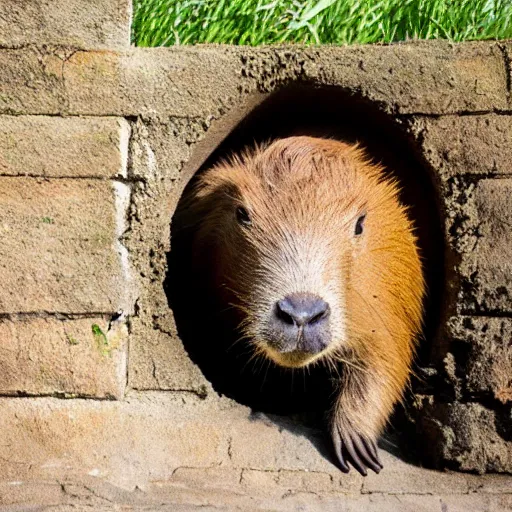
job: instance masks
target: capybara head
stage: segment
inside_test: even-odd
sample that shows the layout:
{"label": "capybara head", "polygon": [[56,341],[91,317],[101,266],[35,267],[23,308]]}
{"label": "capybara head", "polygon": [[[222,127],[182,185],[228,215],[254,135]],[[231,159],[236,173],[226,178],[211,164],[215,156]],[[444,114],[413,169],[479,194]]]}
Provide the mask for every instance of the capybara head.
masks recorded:
{"label": "capybara head", "polygon": [[214,291],[220,302],[239,311],[241,336],[249,341],[258,353],[262,353],[281,366],[301,367],[320,359],[328,360],[368,346],[368,337],[376,326],[367,319],[375,315],[391,317],[399,302],[405,313],[400,321],[418,323],[421,313],[421,286],[404,286],[403,280],[422,279],[411,226],[398,199],[398,190],[394,182],[385,179],[381,168],[369,162],[360,148],[338,141],[308,137],[292,137],[279,140],[215,165],[201,176],[189,207],[199,219],[194,244],[194,258],[208,262]]}

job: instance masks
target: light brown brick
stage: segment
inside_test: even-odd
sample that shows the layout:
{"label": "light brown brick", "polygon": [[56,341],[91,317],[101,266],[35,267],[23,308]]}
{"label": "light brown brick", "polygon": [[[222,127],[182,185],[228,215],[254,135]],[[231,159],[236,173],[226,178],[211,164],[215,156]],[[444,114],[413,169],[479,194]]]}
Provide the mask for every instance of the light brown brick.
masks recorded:
{"label": "light brown brick", "polygon": [[[327,473],[303,471],[296,471],[282,470],[279,471],[277,481],[279,486],[288,490],[295,491],[303,491],[317,493],[338,491],[340,490],[338,482],[334,479],[332,475]],[[352,490],[356,489],[355,485]]]}
{"label": "light brown brick", "polygon": [[29,44],[48,44],[68,46],[78,48],[118,49],[128,47],[130,43],[130,24],[132,5],[131,0],[90,0],[86,1],[78,0],[2,0],[0,7],[0,46],[6,46],[10,47]]}
{"label": "light brown brick", "polygon": [[420,138],[424,157],[430,162],[436,172],[440,173],[446,178],[458,174],[487,175],[512,175],[512,115],[502,115],[490,114],[474,116],[454,116],[435,118],[420,118],[415,120],[412,129]]}
{"label": "light brown brick", "polygon": [[119,398],[123,395],[126,378],[126,326],[115,321],[109,331],[109,322],[102,318],[92,318],[72,320],[60,320],[53,318],[22,319],[16,320],[0,319],[0,394],[62,394],[86,396]]}
{"label": "light brown brick", "polygon": [[512,474],[489,474],[485,475],[468,475],[468,481],[472,492],[476,491],[481,493],[504,494],[508,494],[512,504]]}
{"label": "light brown brick", "polygon": [[0,178],[0,230],[2,242],[0,246],[0,313],[36,312],[89,313],[112,313],[129,310],[132,302],[130,274],[128,257],[119,240],[125,229],[125,217],[129,199],[129,188],[121,183],[96,180],[73,180],[61,179],[50,181],[34,178]]}
{"label": "light brown brick", "polygon": [[451,375],[454,385],[460,387],[461,391],[474,395],[488,394],[505,404],[512,403],[512,320],[507,318],[477,317],[469,317],[459,316],[451,319],[448,323],[448,330],[447,335],[451,343],[453,355],[458,365],[458,371],[455,375]]}
{"label": "light brown brick", "polygon": [[130,387],[139,390],[189,390],[203,396],[210,389],[210,385],[199,369],[190,359],[177,334],[174,321],[170,318],[171,328],[159,329],[153,323],[149,323],[144,313],[141,317],[133,318],[131,322],[130,381]]}
{"label": "light brown brick", "polygon": [[0,67],[2,71],[0,81],[0,113],[15,114],[31,113],[38,114],[56,114],[65,110],[67,102],[62,74],[63,70],[63,64],[67,55],[66,51],[52,52],[47,52],[33,48],[20,50],[0,50]]}
{"label": "light brown brick", "polygon": [[126,176],[127,158],[130,126],[124,119],[106,118],[81,118],[73,117],[63,118],[52,116],[0,116],[0,175],[16,175],[72,177],[101,177]]}
{"label": "light brown brick", "polygon": [[64,67],[64,77],[69,104],[67,108],[72,113],[92,115],[96,112],[103,112],[111,114],[134,115],[169,114],[179,116],[217,116],[223,105],[229,104],[239,97],[239,58],[236,52],[216,49],[207,47],[202,50],[184,47],[175,49],[163,48],[154,48],[150,49],[136,48],[125,54],[120,54],[93,52],[78,52],[69,58]]}
{"label": "light brown brick", "polygon": [[503,179],[497,180],[487,179],[480,181],[470,189],[467,202],[461,213],[467,217],[467,236],[473,240],[464,247],[459,268],[462,280],[462,285],[459,295],[461,310],[482,313],[499,311],[503,312],[512,311],[512,261],[510,257],[512,253],[512,237],[510,236],[512,223],[512,179]]}
{"label": "light brown brick", "polygon": [[222,413],[215,402],[202,401],[188,394],[173,396],[147,393],[139,398],[127,396],[124,401],[44,398],[0,398],[0,431],[3,437],[0,446],[0,473],[3,479],[26,480],[29,466],[48,480],[60,470],[98,477],[125,488],[132,489],[137,485],[143,486],[149,482],[169,480],[177,467],[212,467],[228,460],[226,426],[222,419],[232,420],[232,415]]}
{"label": "light brown brick", "polygon": [[372,472],[363,480],[362,492],[367,493],[404,494],[432,494],[435,489],[435,494],[467,494],[469,490],[469,485],[465,474],[460,473],[450,472],[445,473],[407,464],[406,471],[404,465],[391,465],[383,469],[378,475]]}
{"label": "light brown brick", "polygon": [[512,420],[510,408],[506,407],[492,409],[475,402],[454,402],[450,403],[439,403],[427,406],[423,412],[420,427],[424,444],[420,448],[423,452],[424,461],[445,467],[449,464],[462,471],[482,473],[487,472],[505,472],[510,473],[512,469],[512,444],[509,440],[509,427]]}
{"label": "light brown brick", "polygon": [[170,485],[183,487],[186,486],[198,489],[218,489],[233,490],[238,486],[241,476],[241,470],[233,468],[211,467],[189,468],[191,467],[180,467],[175,470],[166,482]]}
{"label": "light brown brick", "polygon": [[502,52],[496,43],[475,43],[453,44],[437,41],[412,44],[395,44],[387,46],[374,45],[347,47],[326,47],[315,53],[315,59],[305,59],[304,68],[306,73],[322,83],[346,87],[382,104],[391,113],[411,113],[444,114],[465,111],[487,111],[506,108],[506,72]]}
{"label": "light brown brick", "polygon": [[[508,80],[509,83],[512,83],[512,43],[508,42],[509,43],[502,43],[502,48],[503,48],[507,64]],[[512,96],[511,98],[509,94],[509,106],[512,107]]]}
{"label": "light brown brick", "polygon": [[249,96],[255,93],[270,93],[284,84],[298,79],[312,81],[317,85],[338,86],[377,102],[388,112],[442,114],[446,113],[503,110],[507,108],[506,73],[503,55],[496,43],[483,42],[454,45],[442,42],[400,45],[304,48],[244,48],[211,46],[143,49],[135,48],[123,53],[84,51],[72,52],[54,49],[36,50],[0,50],[0,64],[3,71],[0,92],[0,112],[44,114],[57,112],[91,115],[163,115],[200,117],[205,121],[221,117],[224,112],[247,103]]}

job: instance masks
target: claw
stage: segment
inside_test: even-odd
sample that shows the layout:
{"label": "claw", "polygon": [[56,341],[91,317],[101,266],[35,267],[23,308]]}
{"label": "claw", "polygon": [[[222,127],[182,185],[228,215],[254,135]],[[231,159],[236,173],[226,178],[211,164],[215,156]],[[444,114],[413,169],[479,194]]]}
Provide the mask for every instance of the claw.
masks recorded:
{"label": "claw", "polygon": [[381,470],[383,467],[383,465],[380,459],[376,445],[374,441],[369,439],[363,436],[362,440],[365,445],[370,452],[374,461],[379,465]]}
{"label": "claw", "polygon": [[361,460],[356,450],[353,442],[350,436],[347,436],[345,443],[345,447],[347,451],[351,458],[351,462],[355,469],[363,476],[367,476],[367,472],[365,466]]}
{"label": "claw", "polygon": [[367,467],[371,468],[375,473],[379,473],[381,469],[380,465],[378,465],[367,445],[364,441],[364,437],[355,435],[353,439],[354,445]]}
{"label": "claw", "polygon": [[339,462],[341,471],[345,473],[348,473],[350,469],[345,460],[343,453],[343,448],[341,438],[338,427],[335,427],[336,432],[333,432],[332,437],[334,448],[335,453]]}
{"label": "claw", "polygon": [[367,476],[367,468],[369,468],[378,474],[383,467],[378,454],[376,443],[371,439],[356,433],[350,429],[344,429],[342,426],[334,424],[332,431],[332,437],[334,450],[340,466],[341,472],[348,473],[350,469],[348,462],[363,476]]}

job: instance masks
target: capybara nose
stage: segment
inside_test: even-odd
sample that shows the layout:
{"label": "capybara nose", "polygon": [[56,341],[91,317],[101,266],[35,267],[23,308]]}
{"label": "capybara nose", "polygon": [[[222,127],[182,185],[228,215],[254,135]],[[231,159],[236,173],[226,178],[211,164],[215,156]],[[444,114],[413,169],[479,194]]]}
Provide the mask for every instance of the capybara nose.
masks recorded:
{"label": "capybara nose", "polygon": [[278,301],[276,305],[276,315],[282,322],[299,327],[319,322],[328,317],[330,310],[329,305],[322,299],[315,295],[304,293],[296,293],[288,296]]}
{"label": "capybara nose", "polygon": [[270,330],[269,343],[277,350],[282,353],[298,351],[311,354],[317,354],[324,350],[331,341],[331,335],[329,321],[330,309],[329,304],[319,297],[308,293],[293,293],[275,303],[274,310],[269,322]]}

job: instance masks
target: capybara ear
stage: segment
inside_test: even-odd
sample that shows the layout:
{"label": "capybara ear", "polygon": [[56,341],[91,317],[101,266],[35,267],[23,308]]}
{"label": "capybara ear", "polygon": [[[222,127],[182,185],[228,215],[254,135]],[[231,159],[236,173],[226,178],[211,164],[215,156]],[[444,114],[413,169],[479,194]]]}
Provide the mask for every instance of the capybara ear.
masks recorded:
{"label": "capybara ear", "polygon": [[197,229],[201,223],[206,222],[217,212],[230,207],[240,196],[240,192],[236,184],[226,180],[204,179],[201,178],[195,183],[193,192],[189,195],[176,212],[173,222],[175,226],[174,230],[174,234],[179,236],[182,232]]}

